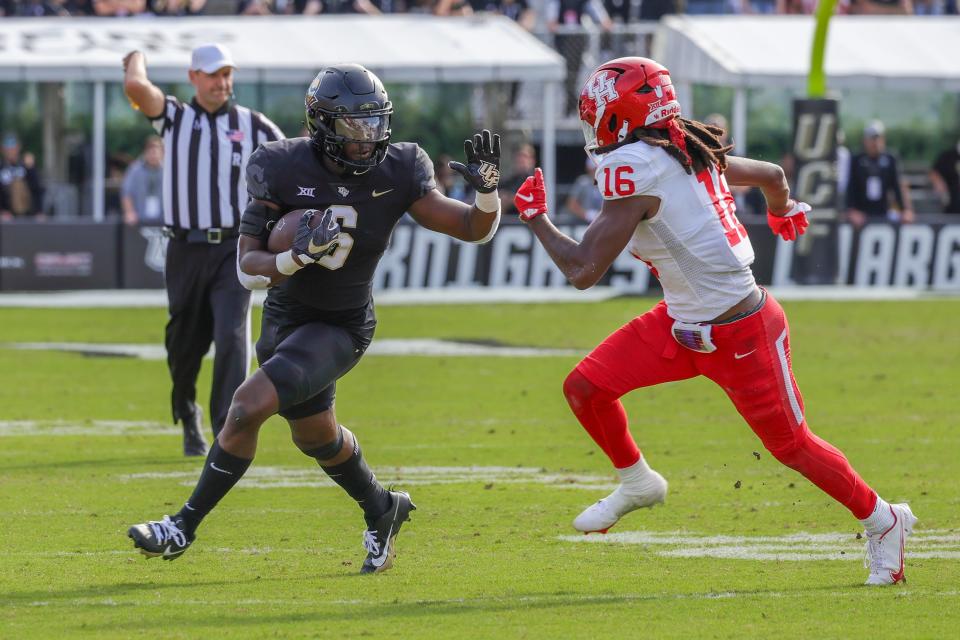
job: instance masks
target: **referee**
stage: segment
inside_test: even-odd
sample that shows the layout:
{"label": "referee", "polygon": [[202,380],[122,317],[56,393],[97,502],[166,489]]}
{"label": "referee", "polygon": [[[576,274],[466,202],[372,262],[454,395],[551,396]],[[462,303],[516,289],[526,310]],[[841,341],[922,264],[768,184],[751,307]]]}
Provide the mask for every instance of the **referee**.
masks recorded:
{"label": "referee", "polygon": [[168,240],[165,272],[169,317],[164,338],[172,383],[172,419],[183,424],[183,449],[186,456],[205,456],[207,447],[202,431],[202,410],[196,402],[196,383],[203,358],[213,341],[215,348],[210,406],[214,437],[222,428],[234,391],[245,380],[249,364],[250,320],[250,292],[241,286],[236,275],[238,224],[247,200],[245,169],[248,158],[261,143],[284,138],[282,132],[262,114],[232,103],[234,63],[227,48],[217,44],[205,44],[194,48],[188,77],[196,93],[188,104],[164,93],[148,79],[144,54],[135,50],[124,57],[124,90],[132,105],[148,118],[165,143],[162,195],[165,230]]}

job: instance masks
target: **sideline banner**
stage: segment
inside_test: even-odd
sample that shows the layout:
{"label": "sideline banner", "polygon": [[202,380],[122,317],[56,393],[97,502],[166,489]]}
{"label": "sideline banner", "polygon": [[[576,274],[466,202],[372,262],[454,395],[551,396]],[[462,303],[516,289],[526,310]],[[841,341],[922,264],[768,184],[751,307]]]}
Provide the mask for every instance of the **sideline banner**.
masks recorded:
{"label": "sideline banner", "polygon": [[0,225],[0,289],[16,291],[92,289],[113,289],[119,286],[117,257],[119,249],[119,225],[53,221],[39,223],[30,222],[10,222]]}
{"label": "sideline banner", "polygon": [[822,285],[835,283],[837,275],[837,198],[838,194],[836,160],[838,116],[838,102],[830,99],[795,99],[793,103],[793,152],[796,174],[793,197],[811,205],[810,224],[806,234],[797,240],[791,277],[798,284]]}
{"label": "sideline banner", "polygon": [[[131,288],[162,288],[165,243],[157,228],[131,228],[118,223],[13,223],[0,225],[0,290],[11,291]],[[960,221],[948,216],[930,216],[928,222],[902,226],[886,223],[867,225],[858,234],[848,225],[839,225],[836,235],[837,257],[822,262],[795,254],[799,246],[775,238],[765,224],[746,224],[756,255],[753,271],[759,283],[782,287],[804,283],[795,281],[794,261],[807,259],[807,269],[827,275],[839,264],[834,282],[850,285],[960,291]],[[374,289],[384,291],[494,287],[552,289],[570,287],[526,226],[509,222],[502,225],[493,242],[486,245],[463,243],[406,222],[399,225],[374,277]],[[660,288],[645,264],[624,251],[600,283],[625,294],[656,294]],[[560,229],[579,240],[587,225],[561,225]]]}

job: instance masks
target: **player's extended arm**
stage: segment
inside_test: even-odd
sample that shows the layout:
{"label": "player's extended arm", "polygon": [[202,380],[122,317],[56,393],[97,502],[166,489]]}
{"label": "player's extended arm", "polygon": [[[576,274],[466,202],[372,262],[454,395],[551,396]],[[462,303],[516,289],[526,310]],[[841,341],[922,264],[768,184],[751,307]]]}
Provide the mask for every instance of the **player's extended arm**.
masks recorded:
{"label": "player's extended arm", "polygon": [[779,165],[747,158],[731,156],[727,158],[727,168],[724,174],[729,185],[737,186],[754,186],[759,187],[767,203],[767,222],[773,232],[786,240],[791,241],[803,234],[809,224],[805,213],[811,210],[808,204],[790,198],[790,189],[783,170]]}
{"label": "player's extended arm", "polygon": [[637,196],[614,200],[605,200],[599,215],[588,227],[582,239],[579,243],[557,229],[547,217],[546,192],[541,169],[537,168],[534,176],[528,178],[518,191],[515,202],[521,218],[530,228],[567,279],[578,289],[587,289],[598,282],[627,244],[640,222],[656,214],[660,205],[660,199],[652,196]]}
{"label": "player's extended arm", "polygon": [[152,119],[162,116],[165,99],[163,92],[147,78],[145,57],[141,51],[132,51],[123,58],[124,74],[124,91],[133,106]]}
{"label": "player's extended arm", "polygon": [[409,213],[417,223],[426,228],[465,241],[479,243],[486,243],[492,238],[499,223],[500,212],[498,207],[492,211],[484,211],[478,204],[470,205],[445,196],[435,188],[416,201],[409,209]]}

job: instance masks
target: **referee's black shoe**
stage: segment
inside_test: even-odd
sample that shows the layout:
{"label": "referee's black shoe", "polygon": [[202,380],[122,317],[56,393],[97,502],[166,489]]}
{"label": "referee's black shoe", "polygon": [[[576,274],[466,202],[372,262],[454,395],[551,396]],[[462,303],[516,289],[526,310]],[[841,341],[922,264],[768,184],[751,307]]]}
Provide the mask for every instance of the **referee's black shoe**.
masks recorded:
{"label": "referee's black shoe", "polygon": [[207,453],[207,443],[202,432],[202,408],[196,404],[194,412],[191,416],[182,418],[183,434],[183,448],[184,456],[189,457],[205,456]]}
{"label": "referee's black shoe", "polygon": [[193,541],[183,530],[183,523],[178,519],[166,515],[159,521],[151,521],[131,526],[128,530],[128,537],[134,541],[134,547],[139,549],[146,558],[161,557],[165,560],[175,560],[183,554]]}
{"label": "referee's black shoe", "polygon": [[362,574],[380,573],[391,568],[396,554],[395,539],[403,522],[408,521],[410,512],[417,509],[406,492],[398,491],[390,491],[391,505],[387,512],[380,516],[373,527],[365,531],[363,535],[363,546],[368,552],[360,572]]}

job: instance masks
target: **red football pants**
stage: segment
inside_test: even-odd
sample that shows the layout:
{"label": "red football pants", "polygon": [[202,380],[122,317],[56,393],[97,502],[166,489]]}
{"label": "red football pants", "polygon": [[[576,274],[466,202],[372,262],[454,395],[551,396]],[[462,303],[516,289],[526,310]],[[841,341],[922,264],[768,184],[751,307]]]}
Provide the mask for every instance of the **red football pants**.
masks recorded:
{"label": "red football pants", "polygon": [[673,319],[668,316],[666,304],[662,301],[648,312],[625,325],[611,335],[580,362],[565,384],[565,393],[578,419],[618,468],[628,466],[639,459],[639,451],[629,433],[619,398],[634,389],[703,375],[714,381],[726,392],[740,413],[770,453],[785,465],[798,471],[861,519],[871,515],[877,496],[852,468],[842,453],[810,431],[803,416],[803,400],[791,369],[788,324],[782,308],[770,294],[759,312],[731,323],[712,326],[712,339],[718,350],[711,353],[695,352],[679,345],[671,334]]}

